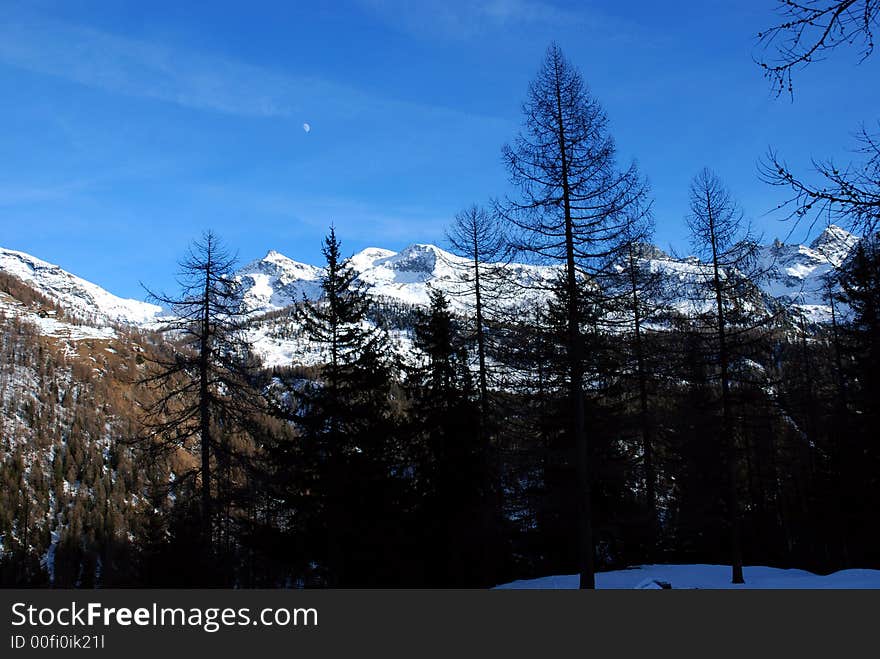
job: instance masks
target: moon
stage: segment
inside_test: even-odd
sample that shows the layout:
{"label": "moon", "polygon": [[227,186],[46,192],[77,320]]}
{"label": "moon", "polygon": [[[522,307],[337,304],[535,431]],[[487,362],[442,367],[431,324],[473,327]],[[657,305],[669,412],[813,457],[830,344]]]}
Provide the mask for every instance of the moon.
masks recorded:
{"label": "moon", "polygon": [[311,127],[309,123],[305,122],[302,126],[305,133],[309,133],[311,131]]}

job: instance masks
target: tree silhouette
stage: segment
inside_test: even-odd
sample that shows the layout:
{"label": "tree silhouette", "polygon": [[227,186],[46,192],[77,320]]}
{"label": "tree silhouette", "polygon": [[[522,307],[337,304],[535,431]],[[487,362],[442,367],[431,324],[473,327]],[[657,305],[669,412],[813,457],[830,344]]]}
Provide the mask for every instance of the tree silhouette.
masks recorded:
{"label": "tree silhouette", "polygon": [[201,541],[206,561],[216,556],[215,538],[218,492],[215,471],[218,465],[228,465],[233,449],[232,434],[247,431],[255,411],[262,407],[261,398],[253,386],[255,362],[245,335],[246,314],[241,310],[237,284],[232,276],[235,259],[211,230],[191,245],[185,258],[181,260],[178,279],[179,293],[173,296],[151,292],[149,296],[168,312],[159,330],[169,339],[165,352],[147,358],[150,368],[141,382],[159,395],[144,407],[142,418],[145,433],[138,439],[151,455],[168,454],[182,450],[197,457],[197,464],[179,477],[173,486],[179,488],[189,481],[197,481],[200,494]]}
{"label": "tree silhouette", "polygon": [[504,147],[503,154],[512,182],[520,191],[520,199],[499,206],[499,210],[517,230],[512,242],[517,249],[541,261],[562,264],[565,275],[568,333],[567,343],[571,430],[575,442],[580,514],[578,534],[581,588],[595,587],[590,491],[588,434],[584,406],[584,344],[579,320],[578,299],[579,277],[597,272],[619,248],[628,223],[627,210],[643,201],[645,190],[634,164],[622,171],[616,166],[614,142],[607,132],[607,118],[599,103],[590,93],[577,70],[566,59],[555,43],[548,50],[537,76],[529,86],[528,98],[523,107],[525,118],[523,128],[513,145]]}

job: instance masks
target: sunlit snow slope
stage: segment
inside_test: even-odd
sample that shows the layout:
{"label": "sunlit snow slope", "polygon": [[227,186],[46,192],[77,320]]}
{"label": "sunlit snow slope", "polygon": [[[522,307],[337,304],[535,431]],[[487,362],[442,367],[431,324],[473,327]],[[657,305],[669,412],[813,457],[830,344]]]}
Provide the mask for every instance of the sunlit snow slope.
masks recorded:
{"label": "sunlit snow slope", "polygon": [[24,253],[0,247],[0,270],[14,276],[32,286],[35,290],[56,302],[70,315],[100,323],[123,323],[139,325],[146,324],[154,320],[161,310],[159,306],[136,300],[119,298],[97,285],[80,278],[54,265]]}

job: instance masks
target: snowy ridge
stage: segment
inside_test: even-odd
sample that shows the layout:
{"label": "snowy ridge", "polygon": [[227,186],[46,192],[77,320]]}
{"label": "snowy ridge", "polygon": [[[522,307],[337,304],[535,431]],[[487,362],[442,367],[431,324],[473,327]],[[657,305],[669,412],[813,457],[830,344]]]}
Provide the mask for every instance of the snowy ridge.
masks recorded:
{"label": "snowy ridge", "polygon": [[813,322],[829,322],[831,313],[827,292],[827,276],[842,265],[859,241],[857,237],[832,224],[808,246],[785,244],[777,240],[773,244],[762,247],[758,259],[758,268],[766,272],[765,280],[761,282],[762,289],[772,297],[803,312]]}
{"label": "snowy ridge", "polygon": [[[462,311],[468,304],[461,294],[470,290],[468,260],[429,244],[413,244],[398,252],[372,247],[351,256],[350,263],[373,296],[417,306],[427,306],[430,292],[432,288],[448,293],[452,309]],[[758,269],[765,274],[756,284],[762,292],[786,305],[802,309],[814,323],[827,320],[831,313],[823,289],[827,275],[842,264],[858,242],[858,238],[832,224],[810,246],[775,243],[759,248]],[[313,299],[320,294],[321,268],[296,262],[272,250],[267,256],[248,264],[237,273],[236,278],[241,284],[244,307],[251,312],[265,312],[279,309],[305,297]],[[672,304],[683,313],[694,310],[693,284],[707,276],[706,266],[695,257],[674,258],[653,245],[641,245],[639,251],[640,260],[669,281],[668,288],[681,298]],[[548,287],[558,272],[558,267],[511,263],[485,265],[502,269],[514,292],[508,306],[539,302],[546,299]]]}
{"label": "snowy ridge", "polygon": [[[375,247],[365,249],[350,257],[349,262],[370,295],[383,302],[396,301],[408,306],[428,307],[432,288],[448,294],[451,309],[460,313],[468,310],[469,297],[461,294],[472,290],[472,283],[468,281],[469,261],[429,244],[414,244],[398,252]],[[271,250],[266,256],[243,267],[234,276],[241,286],[242,305],[247,312],[257,315],[279,310],[303,299],[317,300],[321,293],[320,282],[324,269],[297,262]],[[254,349],[266,367],[298,365],[319,365],[327,359],[319,346],[310,344],[301,334],[301,328],[295,319],[263,320],[251,327],[250,336]],[[515,292],[506,303],[510,306],[546,300],[548,285],[559,270],[553,267],[518,264],[490,264],[484,267],[502,267]],[[393,329],[389,334],[390,346],[402,360],[412,356],[414,349],[409,332]]]}
{"label": "snowy ridge", "polygon": [[254,260],[237,271],[234,278],[241,287],[243,306],[251,312],[266,312],[284,308],[301,300],[304,296],[312,300],[320,294],[320,281],[323,269],[295,261],[271,249],[262,259]]}
{"label": "snowy ridge", "polygon": [[836,267],[842,265],[859,241],[858,237],[835,225],[830,225],[810,245],[811,250]]}
{"label": "snowy ridge", "polygon": [[[428,306],[430,290],[437,289],[447,293],[451,308],[460,313],[468,311],[473,284],[469,279],[469,261],[433,245],[417,243],[397,252],[372,246],[352,256],[349,262],[374,298],[420,307]],[[831,318],[825,288],[828,274],[845,262],[860,239],[832,224],[808,246],[787,244],[777,241],[760,249],[758,266],[765,274],[761,281],[755,282],[763,296],[749,302],[757,313],[774,301],[803,312],[811,322],[826,322]],[[56,303],[69,315],[97,329],[116,323],[146,327],[154,325],[163,310],[157,305],[119,297],[58,267],[24,253],[0,248],[0,270],[19,278]],[[233,276],[240,286],[242,309],[257,315],[280,310],[304,299],[319,298],[323,268],[291,259],[272,249],[266,255],[243,266]],[[639,259],[663,278],[674,308],[683,313],[698,312],[712,301],[700,299],[693,284],[706,276],[706,265],[695,257],[676,258],[649,244],[639,248]],[[509,295],[499,304],[501,313],[512,312],[519,306],[533,307],[545,301],[560,268],[519,263],[483,264],[484,269],[502,269]],[[253,330],[257,348],[269,365],[312,362],[320,359],[318,355],[309,355],[300,337],[260,323]],[[89,331],[80,326],[63,327],[54,318],[36,317],[34,321],[46,335],[108,337],[107,330]],[[410,348],[407,336],[392,336],[398,350],[406,353]]]}
{"label": "snowy ridge", "polygon": [[[384,302],[395,301],[414,307],[427,307],[432,288],[447,293],[452,311],[469,312],[473,284],[469,280],[469,261],[430,244],[413,244],[398,252],[375,247],[368,248],[352,256],[349,261],[369,294]],[[761,248],[758,267],[766,272],[761,281],[756,281],[755,298],[745,301],[746,309],[757,314],[764,313],[774,301],[802,310],[812,322],[824,322],[830,318],[830,310],[821,294],[824,277],[847,258],[858,238],[832,225],[811,246],[775,244]],[[278,310],[304,298],[315,299],[320,295],[321,268],[302,264],[271,250],[266,257],[246,265],[235,276],[242,287],[242,302],[247,311],[257,314]],[[675,258],[653,245],[640,245],[639,258],[651,271],[661,275],[666,297],[675,310],[683,314],[701,313],[713,310],[714,304],[700,284],[709,277],[708,266],[695,257]],[[308,345],[295,319],[262,321],[252,328],[251,335],[255,350],[268,367],[294,364],[313,365],[321,363],[323,358],[317,346]],[[484,265],[502,269],[510,292],[495,311],[502,313],[520,313],[514,308],[523,306],[532,307],[547,300],[551,283],[560,271],[557,267],[506,263]],[[402,357],[413,354],[412,340],[406,331],[394,330],[390,336],[393,348]]]}
{"label": "snowy ridge", "polygon": [[[467,305],[459,296],[473,285],[467,279],[469,261],[430,244],[413,244],[398,252],[375,247],[365,249],[349,258],[349,262],[373,297],[395,300],[415,306],[428,306],[430,289],[438,289],[450,295],[452,309],[461,310]],[[320,294],[320,279],[324,269],[297,262],[271,250],[264,258],[251,262],[236,273],[235,278],[242,286],[242,301],[247,311],[255,313],[274,311],[306,298],[315,300]],[[520,292],[515,302],[521,303],[530,297],[543,298],[547,294],[543,290],[558,270],[553,267],[512,263],[508,264],[486,264],[486,268],[494,266],[504,269],[508,278],[517,285]]]}
{"label": "snowy ridge", "polygon": [[[473,286],[468,279],[470,271],[470,261],[430,244],[414,244],[397,253],[371,248],[353,257],[352,265],[359,273],[359,278],[368,285],[371,294],[419,306],[427,306],[429,302],[429,290],[433,288],[449,294],[451,308],[461,310],[466,304],[460,297]],[[487,264],[486,267],[495,267],[503,269],[507,278],[522,288],[530,284],[549,283],[557,271],[554,267],[517,264]],[[364,253],[383,253],[387,255],[369,262]],[[524,301],[523,295],[518,297],[517,304]]]}
{"label": "snowy ridge", "polygon": [[105,324],[118,323],[137,325],[146,324],[154,320],[161,310],[159,306],[131,299],[119,298],[100,287],[63,270],[59,266],[48,263],[22,252],[0,248],[0,270],[14,276],[28,284],[40,293],[55,301],[70,315],[85,319],[95,319]]}

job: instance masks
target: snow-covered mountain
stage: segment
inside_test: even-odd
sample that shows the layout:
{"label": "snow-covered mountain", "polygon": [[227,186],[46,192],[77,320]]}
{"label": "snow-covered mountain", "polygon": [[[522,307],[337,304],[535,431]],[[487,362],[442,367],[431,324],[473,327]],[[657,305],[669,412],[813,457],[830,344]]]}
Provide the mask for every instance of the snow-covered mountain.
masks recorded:
{"label": "snow-covered mountain", "polygon": [[[461,310],[467,306],[467,297],[459,294],[470,290],[468,261],[431,244],[413,244],[399,252],[372,247],[353,255],[349,261],[373,296],[419,306],[428,305],[430,288],[436,288],[450,295],[451,307]],[[831,314],[823,288],[826,275],[842,264],[859,239],[833,224],[809,245],[775,243],[761,247],[758,258],[758,270],[763,273],[756,286],[768,296],[786,305],[803,309],[811,320],[822,322]],[[294,261],[271,250],[266,256],[245,266],[235,275],[242,285],[244,303],[249,311],[258,312],[277,310],[305,297],[312,299],[320,293],[321,268]],[[669,290],[683,298],[672,305],[685,312],[694,302],[688,283],[698,279],[706,268],[696,257],[676,258],[649,244],[640,250],[640,257],[650,269],[669,279]],[[555,267],[508,263],[494,266],[503,270],[507,281],[512,282],[510,304],[541,300],[546,297],[548,286],[558,271]]]}
{"label": "snow-covered mountain", "polygon": [[0,271],[11,275],[27,283],[38,292],[55,302],[70,315],[97,324],[121,323],[136,325],[144,325],[154,321],[162,309],[158,306],[136,300],[117,297],[99,286],[76,276],[56,266],[24,253],[0,247]]}
{"label": "snow-covered mountain", "polygon": [[[368,285],[372,294],[420,306],[429,304],[429,288],[438,289],[450,295],[450,302],[453,309],[466,306],[466,293],[472,289],[473,285],[469,278],[471,270],[469,260],[455,255],[436,246],[428,244],[414,244],[397,253],[375,248],[364,250],[352,258],[352,266],[360,273],[359,278]],[[517,293],[517,302],[545,297],[544,290],[557,274],[557,268],[516,263],[488,264],[484,267],[484,277],[490,269],[503,271],[505,279]]]}
{"label": "snow-covered mountain", "polygon": [[[431,244],[413,244],[398,252],[372,247],[352,255],[350,263],[371,295],[382,301],[391,301],[417,307],[427,306],[431,288],[447,293],[452,310],[465,312],[472,301],[468,261]],[[844,260],[857,242],[855,237],[836,227],[830,227],[809,246],[774,244],[762,248],[759,257],[765,275],[756,283],[755,296],[745,302],[745,309],[760,315],[777,302],[789,307],[801,308],[812,322],[824,322],[830,318],[830,309],[821,296],[823,277]],[[321,268],[293,261],[273,250],[265,257],[248,264],[235,275],[242,288],[242,300],[246,309],[256,315],[281,309],[304,298],[313,299],[320,295]],[[639,258],[651,271],[660,275],[665,303],[682,314],[711,311],[715,304],[701,284],[710,275],[708,266],[695,257],[676,258],[653,245],[643,245],[639,251]],[[267,366],[321,363],[320,347],[305,342],[297,322],[289,319],[257,323],[251,336],[255,349]],[[550,284],[559,272],[558,267],[511,263],[485,265],[486,270],[502,269],[506,293],[495,312],[503,314],[518,314],[517,305],[532,307],[548,298]],[[412,353],[411,336],[405,331],[391,331],[392,345],[402,357]],[[815,291],[813,297],[804,297],[804,291]]]}
{"label": "snow-covered mountain", "polygon": [[[466,293],[473,289],[468,277],[468,261],[431,244],[413,244],[399,252],[373,247],[361,251],[351,257],[349,262],[371,296],[384,302],[398,302],[406,306],[425,307],[429,304],[429,293],[432,288],[446,292],[453,311],[464,312],[472,300]],[[321,294],[320,283],[323,269],[292,260],[271,250],[265,257],[249,263],[234,275],[241,287],[242,302],[245,309],[256,316],[284,308],[305,298],[316,299]],[[293,363],[316,364],[322,362],[321,348],[304,341],[294,320],[257,322],[251,331],[252,344],[266,366],[279,366]],[[509,290],[508,305],[545,299],[547,285],[557,272],[556,268],[521,264],[487,264],[484,272],[497,268],[503,269]],[[413,352],[412,341],[407,331],[393,330],[390,337],[392,347],[403,357]]]}
{"label": "snow-covered mountain", "polygon": [[252,312],[265,312],[284,308],[301,300],[304,296],[312,300],[320,295],[321,268],[297,262],[271,249],[263,258],[252,261],[237,271],[235,277],[241,287],[242,295],[242,302],[246,309]]}
{"label": "snow-covered mountain", "polygon": [[[429,302],[429,289],[434,288],[449,294],[452,308],[461,310],[468,304],[460,294],[469,290],[472,285],[468,280],[468,261],[431,244],[413,244],[399,252],[373,247],[362,250],[351,257],[349,262],[372,296],[418,306],[426,306]],[[235,278],[241,285],[243,303],[248,312],[257,313],[277,310],[304,299],[316,299],[320,294],[321,268],[295,261],[271,249],[265,257],[251,262],[236,272]],[[540,298],[545,295],[543,290],[555,274],[556,269],[551,267],[512,263],[508,264],[489,264],[485,268],[496,267],[505,270],[505,279],[512,282],[519,295],[519,301],[529,297]]]}
{"label": "snow-covered mountain", "polygon": [[764,272],[761,288],[772,297],[783,303],[803,311],[808,318],[816,323],[830,320],[830,309],[827,292],[827,276],[836,268],[842,265],[859,241],[857,237],[835,225],[830,225],[809,246],[797,244],[785,244],[776,239],[772,245],[762,246],[758,261],[759,270]]}
{"label": "snow-covered mountain", "polygon": [[[372,296],[417,307],[428,305],[430,289],[435,288],[448,293],[453,310],[464,311],[469,303],[468,295],[460,295],[472,289],[466,260],[431,244],[413,244],[398,252],[374,247],[368,248],[352,256],[349,261]],[[759,264],[765,275],[756,284],[766,297],[805,312],[813,322],[827,321],[831,315],[824,289],[827,274],[844,262],[859,239],[833,224],[809,245],[785,244],[778,240],[760,249]],[[135,300],[121,298],[56,266],[21,252],[0,248],[0,271],[13,275],[56,303],[70,316],[97,327],[118,323],[142,326],[153,325],[162,311],[159,306]],[[320,295],[321,267],[297,262],[273,250],[239,269],[234,276],[241,286],[243,307],[256,315],[285,308],[305,298],[314,299]],[[640,257],[653,271],[661,274],[669,289],[682,298],[672,304],[683,312],[694,306],[690,284],[707,267],[694,257],[677,258],[647,244],[640,252]],[[509,295],[505,306],[539,302],[547,297],[549,285],[559,272],[556,267],[514,263],[485,265],[503,271]],[[282,353],[287,360],[291,352],[285,348]]]}

